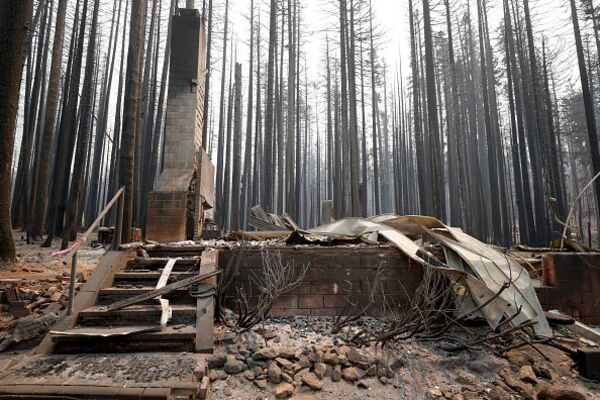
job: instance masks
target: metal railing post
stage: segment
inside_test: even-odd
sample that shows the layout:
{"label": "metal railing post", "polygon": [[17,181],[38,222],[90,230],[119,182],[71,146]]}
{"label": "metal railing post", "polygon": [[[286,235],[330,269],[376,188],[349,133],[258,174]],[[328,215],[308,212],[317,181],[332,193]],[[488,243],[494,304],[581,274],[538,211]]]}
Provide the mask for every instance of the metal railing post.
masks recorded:
{"label": "metal railing post", "polygon": [[71,315],[73,311],[74,294],[75,288],[76,273],[77,265],[77,261],[78,251],[74,251],[72,258],[72,263],[70,276],[69,297],[68,302],[67,315]]}

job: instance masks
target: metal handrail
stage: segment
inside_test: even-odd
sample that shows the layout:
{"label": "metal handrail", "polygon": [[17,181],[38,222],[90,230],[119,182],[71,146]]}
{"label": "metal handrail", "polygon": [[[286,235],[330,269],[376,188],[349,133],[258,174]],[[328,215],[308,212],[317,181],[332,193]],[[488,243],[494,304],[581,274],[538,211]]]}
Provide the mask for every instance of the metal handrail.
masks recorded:
{"label": "metal handrail", "polygon": [[64,250],[53,253],[53,255],[59,254],[62,255],[72,254],[72,262],[70,276],[69,299],[67,311],[67,315],[71,315],[73,310],[73,302],[74,296],[77,265],[77,258],[79,247],[88,240],[89,236],[97,227],[100,223],[102,219],[118,201],[117,217],[111,246],[111,250],[117,250],[121,243],[121,236],[124,201],[124,187],[121,187],[100,213],[96,219],[85,232],[81,238],[74,242],[71,246]]}

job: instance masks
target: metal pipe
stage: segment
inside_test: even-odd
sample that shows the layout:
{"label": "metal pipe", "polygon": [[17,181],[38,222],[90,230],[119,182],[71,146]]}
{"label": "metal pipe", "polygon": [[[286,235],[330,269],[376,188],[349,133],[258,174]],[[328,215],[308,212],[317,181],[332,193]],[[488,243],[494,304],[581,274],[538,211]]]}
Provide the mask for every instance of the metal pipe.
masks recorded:
{"label": "metal pipe", "polygon": [[70,280],[69,295],[68,304],[67,315],[72,315],[73,309],[74,296],[75,286],[76,275],[77,263],[77,259],[78,251],[74,251],[72,258],[72,263],[70,276]]}

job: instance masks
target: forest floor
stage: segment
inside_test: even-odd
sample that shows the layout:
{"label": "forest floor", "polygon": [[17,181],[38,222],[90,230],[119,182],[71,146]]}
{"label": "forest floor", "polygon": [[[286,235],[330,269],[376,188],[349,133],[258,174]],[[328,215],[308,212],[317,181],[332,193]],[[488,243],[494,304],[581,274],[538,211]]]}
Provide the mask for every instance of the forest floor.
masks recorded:
{"label": "forest floor", "polygon": [[[69,256],[61,255],[52,255],[53,252],[60,250],[61,238],[54,239],[52,247],[41,247],[41,243],[26,243],[26,232],[14,230],[13,234],[15,241],[17,257],[17,267],[9,271],[0,271],[0,279],[16,278],[33,280],[38,279],[52,278],[58,274],[69,273],[71,265]],[[78,272],[88,272],[94,269],[100,259],[104,254],[106,250],[100,246],[90,246],[88,242],[81,246],[78,255]],[[96,237],[92,237],[89,241],[94,242]]]}

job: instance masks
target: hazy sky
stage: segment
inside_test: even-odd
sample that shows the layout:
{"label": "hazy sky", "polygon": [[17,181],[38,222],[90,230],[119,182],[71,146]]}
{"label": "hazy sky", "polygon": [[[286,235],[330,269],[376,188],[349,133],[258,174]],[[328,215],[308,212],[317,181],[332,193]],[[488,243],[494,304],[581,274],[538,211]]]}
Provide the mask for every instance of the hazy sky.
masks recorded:
{"label": "hazy sky", "polygon": [[[576,56],[573,46],[573,34],[568,0],[530,0],[535,35],[539,41],[543,36],[547,42],[547,49],[557,74],[565,78],[559,83],[564,88],[569,87],[576,83],[572,73],[576,66]],[[410,49],[409,45],[408,0],[372,0],[377,29],[382,33],[379,55],[385,59],[389,67],[395,70],[401,57],[404,71],[408,73]],[[306,41],[303,50],[308,56],[309,76],[313,76],[323,65],[325,39],[328,28],[331,35],[337,35],[334,31],[338,25],[337,16],[333,14],[336,10],[332,0],[301,0],[305,30],[301,33]],[[238,59],[247,63],[248,20],[250,0],[230,0],[230,11],[234,29],[238,40]],[[501,21],[503,17],[502,0],[487,0],[493,42],[497,39]],[[441,0],[432,0],[434,27],[436,23],[445,31],[445,9]],[[467,0],[454,0],[452,4],[453,14],[453,22],[456,22],[467,6]],[[263,11],[269,10],[266,1],[254,0]],[[471,0],[473,18],[476,22],[476,2]],[[263,35],[263,44],[266,55],[267,36]],[[416,7],[420,6],[422,0],[414,0]],[[197,0],[197,6],[201,8],[201,1]],[[261,21],[265,26],[269,21]],[[503,54],[498,52],[497,57]]]}

